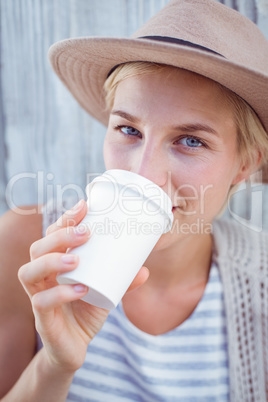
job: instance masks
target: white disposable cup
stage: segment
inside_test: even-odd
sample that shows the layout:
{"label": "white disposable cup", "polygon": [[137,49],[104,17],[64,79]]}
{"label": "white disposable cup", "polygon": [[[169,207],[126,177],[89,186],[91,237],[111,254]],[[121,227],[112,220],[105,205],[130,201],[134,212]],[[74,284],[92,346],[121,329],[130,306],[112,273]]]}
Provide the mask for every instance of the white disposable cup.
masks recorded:
{"label": "white disposable cup", "polygon": [[81,283],[89,286],[89,291],[82,299],[90,304],[110,310],[116,307],[141,267],[149,255],[162,234],[170,230],[173,222],[172,203],[167,194],[158,186],[149,180],[137,174],[122,170],[108,170],[102,175],[94,179],[86,188],[88,199],[88,213],[78,227],[85,230],[85,224],[90,229],[91,235],[88,241],[83,245],[67,251],[80,256],[79,266],[73,271],[60,275],[56,278],[60,284],[70,284]]}

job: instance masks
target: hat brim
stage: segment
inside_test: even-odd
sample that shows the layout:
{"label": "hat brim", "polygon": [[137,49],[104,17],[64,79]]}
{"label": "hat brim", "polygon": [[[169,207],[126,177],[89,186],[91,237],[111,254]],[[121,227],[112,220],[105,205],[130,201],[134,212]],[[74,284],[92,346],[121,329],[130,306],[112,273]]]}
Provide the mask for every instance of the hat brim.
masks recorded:
{"label": "hat brim", "polygon": [[191,47],[170,43],[164,43],[147,39],[132,39],[91,37],[64,40],[56,43],[49,49],[49,58],[53,68],[56,73],[82,107],[91,115],[106,126],[108,122],[109,114],[106,108],[104,97],[103,86],[109,72],[116,65],[132,61],[146,61],[166,64],[185,69],[200,74],[213,80],[230,89],[242,98],[253,108],[268,132],[268,115],[267,111],[268,95],[268,77],[259,71],[251,70],[228,60],[224,57],[216,54]]}

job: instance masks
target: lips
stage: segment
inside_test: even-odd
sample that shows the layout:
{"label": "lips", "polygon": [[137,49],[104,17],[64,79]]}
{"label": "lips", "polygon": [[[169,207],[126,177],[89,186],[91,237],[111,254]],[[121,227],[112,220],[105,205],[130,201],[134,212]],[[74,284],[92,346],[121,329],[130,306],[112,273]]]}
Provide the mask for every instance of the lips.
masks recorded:
{"label": "lips", "polygon": [[178,210],[183,211],[181,210],[185,210],[186,206],[185,200],[184,202],[183,200],[179,205],[174,205],[172,208],[172,213],[173,213]]}

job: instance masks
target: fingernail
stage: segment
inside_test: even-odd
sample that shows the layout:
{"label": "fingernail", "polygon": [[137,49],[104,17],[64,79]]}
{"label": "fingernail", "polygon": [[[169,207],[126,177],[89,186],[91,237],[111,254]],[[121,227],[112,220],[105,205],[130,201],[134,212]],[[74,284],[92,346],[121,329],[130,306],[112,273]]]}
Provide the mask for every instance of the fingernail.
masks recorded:
{"label": "fingernail", "polygon": [[84,292],[88,291],[88,287],[82,284],[76,284],[72,286],[74,287],[72,288],[76,291],[74,292],[81,293],[86,293]]}
{"label": "fingernail", "polygon": [[73,254],[64,254],[61,258],[63,263],[66,264],[72,264],[76,262],[78,258],[77,255]]}
{"label": "fingernail", "polygon": [[85,224],[81,224],[81,225],[74,227],[74,233],[79,236],[87,236],[85,235],[89,236],[90,234],[90,233],[86,225]]}
{"label": "fingernail", "polygon": [[83,201],[83,199],[82,199],[70,209],[73,211],[76,211],[80,209],[82,205]]}

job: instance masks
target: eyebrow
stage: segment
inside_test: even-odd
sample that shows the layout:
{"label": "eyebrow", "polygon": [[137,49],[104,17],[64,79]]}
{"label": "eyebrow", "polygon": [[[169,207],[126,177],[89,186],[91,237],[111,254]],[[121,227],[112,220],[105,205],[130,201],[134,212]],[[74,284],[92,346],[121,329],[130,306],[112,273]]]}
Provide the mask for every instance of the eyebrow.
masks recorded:
{"label": "eyebrow", "polygon": [[[202,123],[188,123],[190,124],[185,123],[187,124],[177,125],[170,128],[175,131],[182,131],[185,133],[189,133],[189,134],[194,132],[201,131],[207,132],[214,135],[218,136],[219,135],[217,131],[210,126],[206,124]],[[111,113],[112,115],[116,115],[125,119],[132,123],[136,124],[140,123],[140,120],[136,117],[122,110],[112,110]]]}
{"label": "eyebrow", "polygon": [[191,123],[189,124],[185,124],[174,127],[175,130],[182,131],[185,133],[190,133],[198,131],[204,131],[214,135],[219,135],[217,131],[210,126],[206,124],[200,123]]}
{"label": "eyebrow", "polygon": [[125,119],[133,123],[139,123],[140,121],[139,119],[134,116],[133,116],[128,113],[121,110],[112,110],[111,113],[111,115],[116,115]]}

